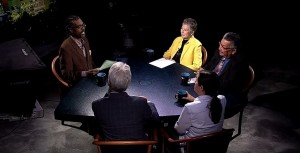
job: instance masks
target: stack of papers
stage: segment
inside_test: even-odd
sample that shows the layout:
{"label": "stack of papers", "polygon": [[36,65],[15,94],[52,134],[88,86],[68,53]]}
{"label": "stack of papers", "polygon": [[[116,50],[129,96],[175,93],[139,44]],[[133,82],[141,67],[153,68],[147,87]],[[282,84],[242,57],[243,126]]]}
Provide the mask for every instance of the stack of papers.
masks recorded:
{"label": "stack of papers", "polygon": [[149,63],[150,64],[157,67],[162,68],[166,67],[176,62],[173,60],[168,60],[164,58],[159,58],[161,59],[158,59]]}

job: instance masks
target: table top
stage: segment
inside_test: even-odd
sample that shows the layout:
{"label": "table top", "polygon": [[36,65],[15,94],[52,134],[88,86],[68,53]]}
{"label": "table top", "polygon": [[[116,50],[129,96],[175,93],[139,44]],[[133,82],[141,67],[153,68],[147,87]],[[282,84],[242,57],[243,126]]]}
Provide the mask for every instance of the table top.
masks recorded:
{"label": "table top", "polygon": [[[132,79],[131,83],[126,91],[129,95],[144,96],[150,101],[154,103],[157,109],[158,113],[161,118],[166,117],[179,116],[182,110],[183,105],[177,103],[177,99],[175,99],[175,95],[178,89],[182,89],[186,90],[193,95],[195,95],[193,88],[194,84],[190,84],[187,86],[181,85],[181,73],[185,72],[189,72],[191,74],[191,78],[195,76],[194,71],[178,63],[175,63],[164,68],[159,68],[149,64],[150,63],[146,61],[141,59],[130,59],[126,62],[130,65],[132,74]],[[107,85],[102,87],[98,86],[95,79],[89,78],[84,78],[73,87],[72,87],[62,100],[55,110],[55,119],[67,121],[83,121],[89,118],[93,118],[94,114],[92,110],[92,102],[104,96],[108,89]]]}

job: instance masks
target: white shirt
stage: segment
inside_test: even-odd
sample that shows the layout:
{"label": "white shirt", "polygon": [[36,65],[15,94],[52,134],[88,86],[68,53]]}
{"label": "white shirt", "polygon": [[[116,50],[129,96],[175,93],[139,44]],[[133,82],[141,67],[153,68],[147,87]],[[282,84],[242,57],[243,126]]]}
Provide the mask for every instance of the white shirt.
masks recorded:
{"label": "white shirt", "polygon": [[220,101],[222,105],[222,113],[221,118],[219,123],[215,124],[212,121],[209,115],[210,113],[209,107],[208,107],[212,99],[212,97],[208,95],[204,95],[202,96],[198,96],[193,102],[185,104],[185,105],[177,122],[176,122],[174,127],[177,132],[181,135],[180,138],[185,138],[199,136],[219,131],[221,131],[223,126],[224,118],[224,114],[225,110],[226,102],[225,96],[221,95],[218,95],[218,98],[222,101]]}

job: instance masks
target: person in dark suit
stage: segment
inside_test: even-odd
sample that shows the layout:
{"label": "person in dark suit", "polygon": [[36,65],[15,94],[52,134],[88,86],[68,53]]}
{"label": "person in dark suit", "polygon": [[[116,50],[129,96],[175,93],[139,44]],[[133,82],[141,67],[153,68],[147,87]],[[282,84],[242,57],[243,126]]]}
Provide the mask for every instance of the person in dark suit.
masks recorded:
{"label": "person in dark suit", "polygon": [[248,69],[249,64],[246,60],[241,54],[241,41],[240,36],[236,33],[232,32],[228,32],[224,34],[224,35],[219,44],[218,50],[217,50],[212,58],[202,69],[210,70],[215,72],[219,75],[221,86],[220,84],[219,94],[226,96],[227,104],[226,102],[225,118],[231,117],[237,113],[234,108],[239,105],[247,102],[247,95],[243,94],[243,89],[250,75],[249,68]]}
{"label": "person in dark suit", "polygon": [[59,52],[60,68],[62,75],[63,79],[71,85],[72,85],[78,81],[79,81],[81,77],[92,76],[94,76],[99,71],[96,69],[94,69],[94,63],[92,58],[92,54],[89,43],[88,39],[85,36],[85,29],[86,25],[85,24],[81,19],[80,17],[72,15],[73,16],[69,16],[66,20],[66,28],[68,35],[68,36],[63,42],[60,47]]}
{"label": "person in dark suit", "polygon": [[159,125],[159,117],[156,109],[154,103],[147,102],[147,100],[145,97],[137,96],[130,96],[125,92],[129,85],[131,81],[131,72],[130,67],[126,63],[120,62],[116,62],[110,67],[108,77],[108,83],[109,89],[107,94],[102,98],[97,100],[92,103],[92,109],[100,130],[99,133],[102,134],[105,140],[147,140],[147,130],[151,129],[153,125]]}

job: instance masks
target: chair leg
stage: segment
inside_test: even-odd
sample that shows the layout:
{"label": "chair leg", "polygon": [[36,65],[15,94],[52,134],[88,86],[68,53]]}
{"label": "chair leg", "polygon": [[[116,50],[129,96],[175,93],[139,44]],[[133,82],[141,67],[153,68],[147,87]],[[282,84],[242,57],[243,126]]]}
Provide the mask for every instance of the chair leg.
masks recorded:
{"label": "chair leg", "polygon": [[186,152],[189,153],[190,153],[190,143],[186,143]]}
{"label": "chair leg", "polygon": [[161,147],[162,151],[160,152],[165,153],[165,141],[163,136],[162,135],[162,140]]}
{"label": "chair leg", "polygon": [[100,146],[97,146],[98,153],[101,153],[101,149]]}
{"label": "chair leg", "polygon": [[243,108],[240,112],[239,117],[239,123],[238,132],[240,136],[241,132],[241,130],[242,126],[241,128],[242,124],[243,113],[244,109]]}
{"label": "chair leg", "polygon": [[231,138],[233,139],[240,135],[241,133],[241,131],[242,121],[244,108],[240,111],[239,116],[238,126],[238,130],[237,134],[236,134]]}
{"label": "chair leg", "polygon": [[151,153],[151,149],[152,145],[148,145],[147,149],[147,153]]}
{"label": "chair leg", "polygon": [[166,144],[168,140],[165,140],[167,139],[162,136],[161,148],[161,152],[163,153],[167,152],[165,153],[171,153],[171,151],[168,145],[169,144]]}

